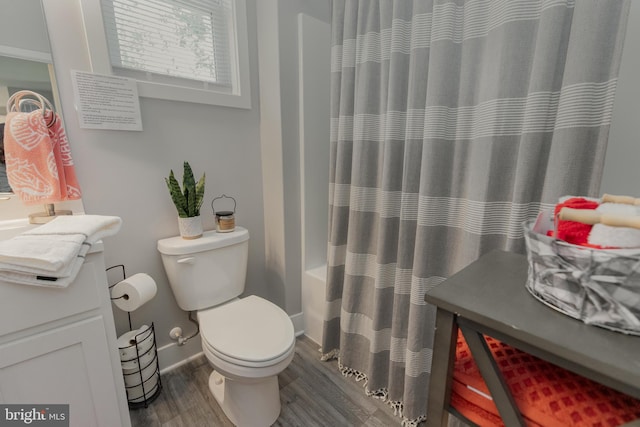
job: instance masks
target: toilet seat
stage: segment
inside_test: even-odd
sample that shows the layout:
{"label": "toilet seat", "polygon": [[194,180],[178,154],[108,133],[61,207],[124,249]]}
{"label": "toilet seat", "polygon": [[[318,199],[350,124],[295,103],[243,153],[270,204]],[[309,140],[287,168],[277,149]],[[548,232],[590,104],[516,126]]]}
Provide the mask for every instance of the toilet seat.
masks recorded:
{"label": "toilet seat", "polygon": [[290,356],[295,345],[295,340],[293,326],[290,318],[284,311],[274,304],[262,298],[255,296],[249,296],[229,303],[198,312],[204,350],[229,363],[240,366],[260,368],[277,364]]}

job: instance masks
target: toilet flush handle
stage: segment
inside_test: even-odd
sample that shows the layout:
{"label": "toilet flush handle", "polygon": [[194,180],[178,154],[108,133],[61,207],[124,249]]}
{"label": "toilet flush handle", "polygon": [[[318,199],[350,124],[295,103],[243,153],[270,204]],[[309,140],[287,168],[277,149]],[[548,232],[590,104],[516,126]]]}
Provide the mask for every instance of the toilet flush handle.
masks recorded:
{"label": "toilet flush handle", "polygon": [[177,260],[177,263],[182,264],[194,264],[195,262],[195,257],[186,257]]}

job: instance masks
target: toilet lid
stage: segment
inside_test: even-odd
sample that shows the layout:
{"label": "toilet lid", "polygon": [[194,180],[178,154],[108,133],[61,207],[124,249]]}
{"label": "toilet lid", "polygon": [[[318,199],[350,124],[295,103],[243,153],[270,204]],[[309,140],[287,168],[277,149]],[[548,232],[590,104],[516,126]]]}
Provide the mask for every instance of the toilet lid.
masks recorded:
{"label": "toilet lid", "polygon": [[202,336],[210,346],[218,352],[230,358],[242,361],[261,362],[272,360],[289,351],[294,341],[294,332],[291,320],[285,312],[273,303],[256,296],[249,296],[222,306],[198,312]]}

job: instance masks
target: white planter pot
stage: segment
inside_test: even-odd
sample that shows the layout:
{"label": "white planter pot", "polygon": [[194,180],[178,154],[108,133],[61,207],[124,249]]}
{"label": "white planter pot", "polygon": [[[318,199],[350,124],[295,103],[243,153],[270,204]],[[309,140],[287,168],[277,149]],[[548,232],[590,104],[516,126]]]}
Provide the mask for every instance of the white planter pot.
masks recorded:
{"label": "white planter pot", "polygon": [[178,222],[179,226],[180,234],[184,239],[195,239],[201,237],[203,233],[203,228],[202,221],[200,215],[195,217],[191,217],[185,218],[178,217]]}

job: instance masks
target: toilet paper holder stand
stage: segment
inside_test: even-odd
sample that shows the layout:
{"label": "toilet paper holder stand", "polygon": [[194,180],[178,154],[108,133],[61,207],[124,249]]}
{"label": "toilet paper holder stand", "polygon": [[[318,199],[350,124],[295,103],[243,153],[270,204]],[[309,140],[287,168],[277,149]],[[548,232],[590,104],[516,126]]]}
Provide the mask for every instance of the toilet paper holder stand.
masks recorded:
{"label": "toilet paper holder stand", "polygon": [[[158,397],[162,388],[161,376],[160,376],[154,324],[153,323],[146,329],[137,333],[129,342],[130,346],[119,347],[119,353],[123,370],[128,405],[130,409],[145,408]],[[106,268],[106,272],[117,268],[121,270],[122,281],[127,278],[124,264],[120,264]],[[123,298],[129,298],[126,294],[115,298],[111,296],[111,290],[119,281],[109,286],[110,297],[112,301]],[[134,331],[130,312],[127,312],[129,331]]]}

